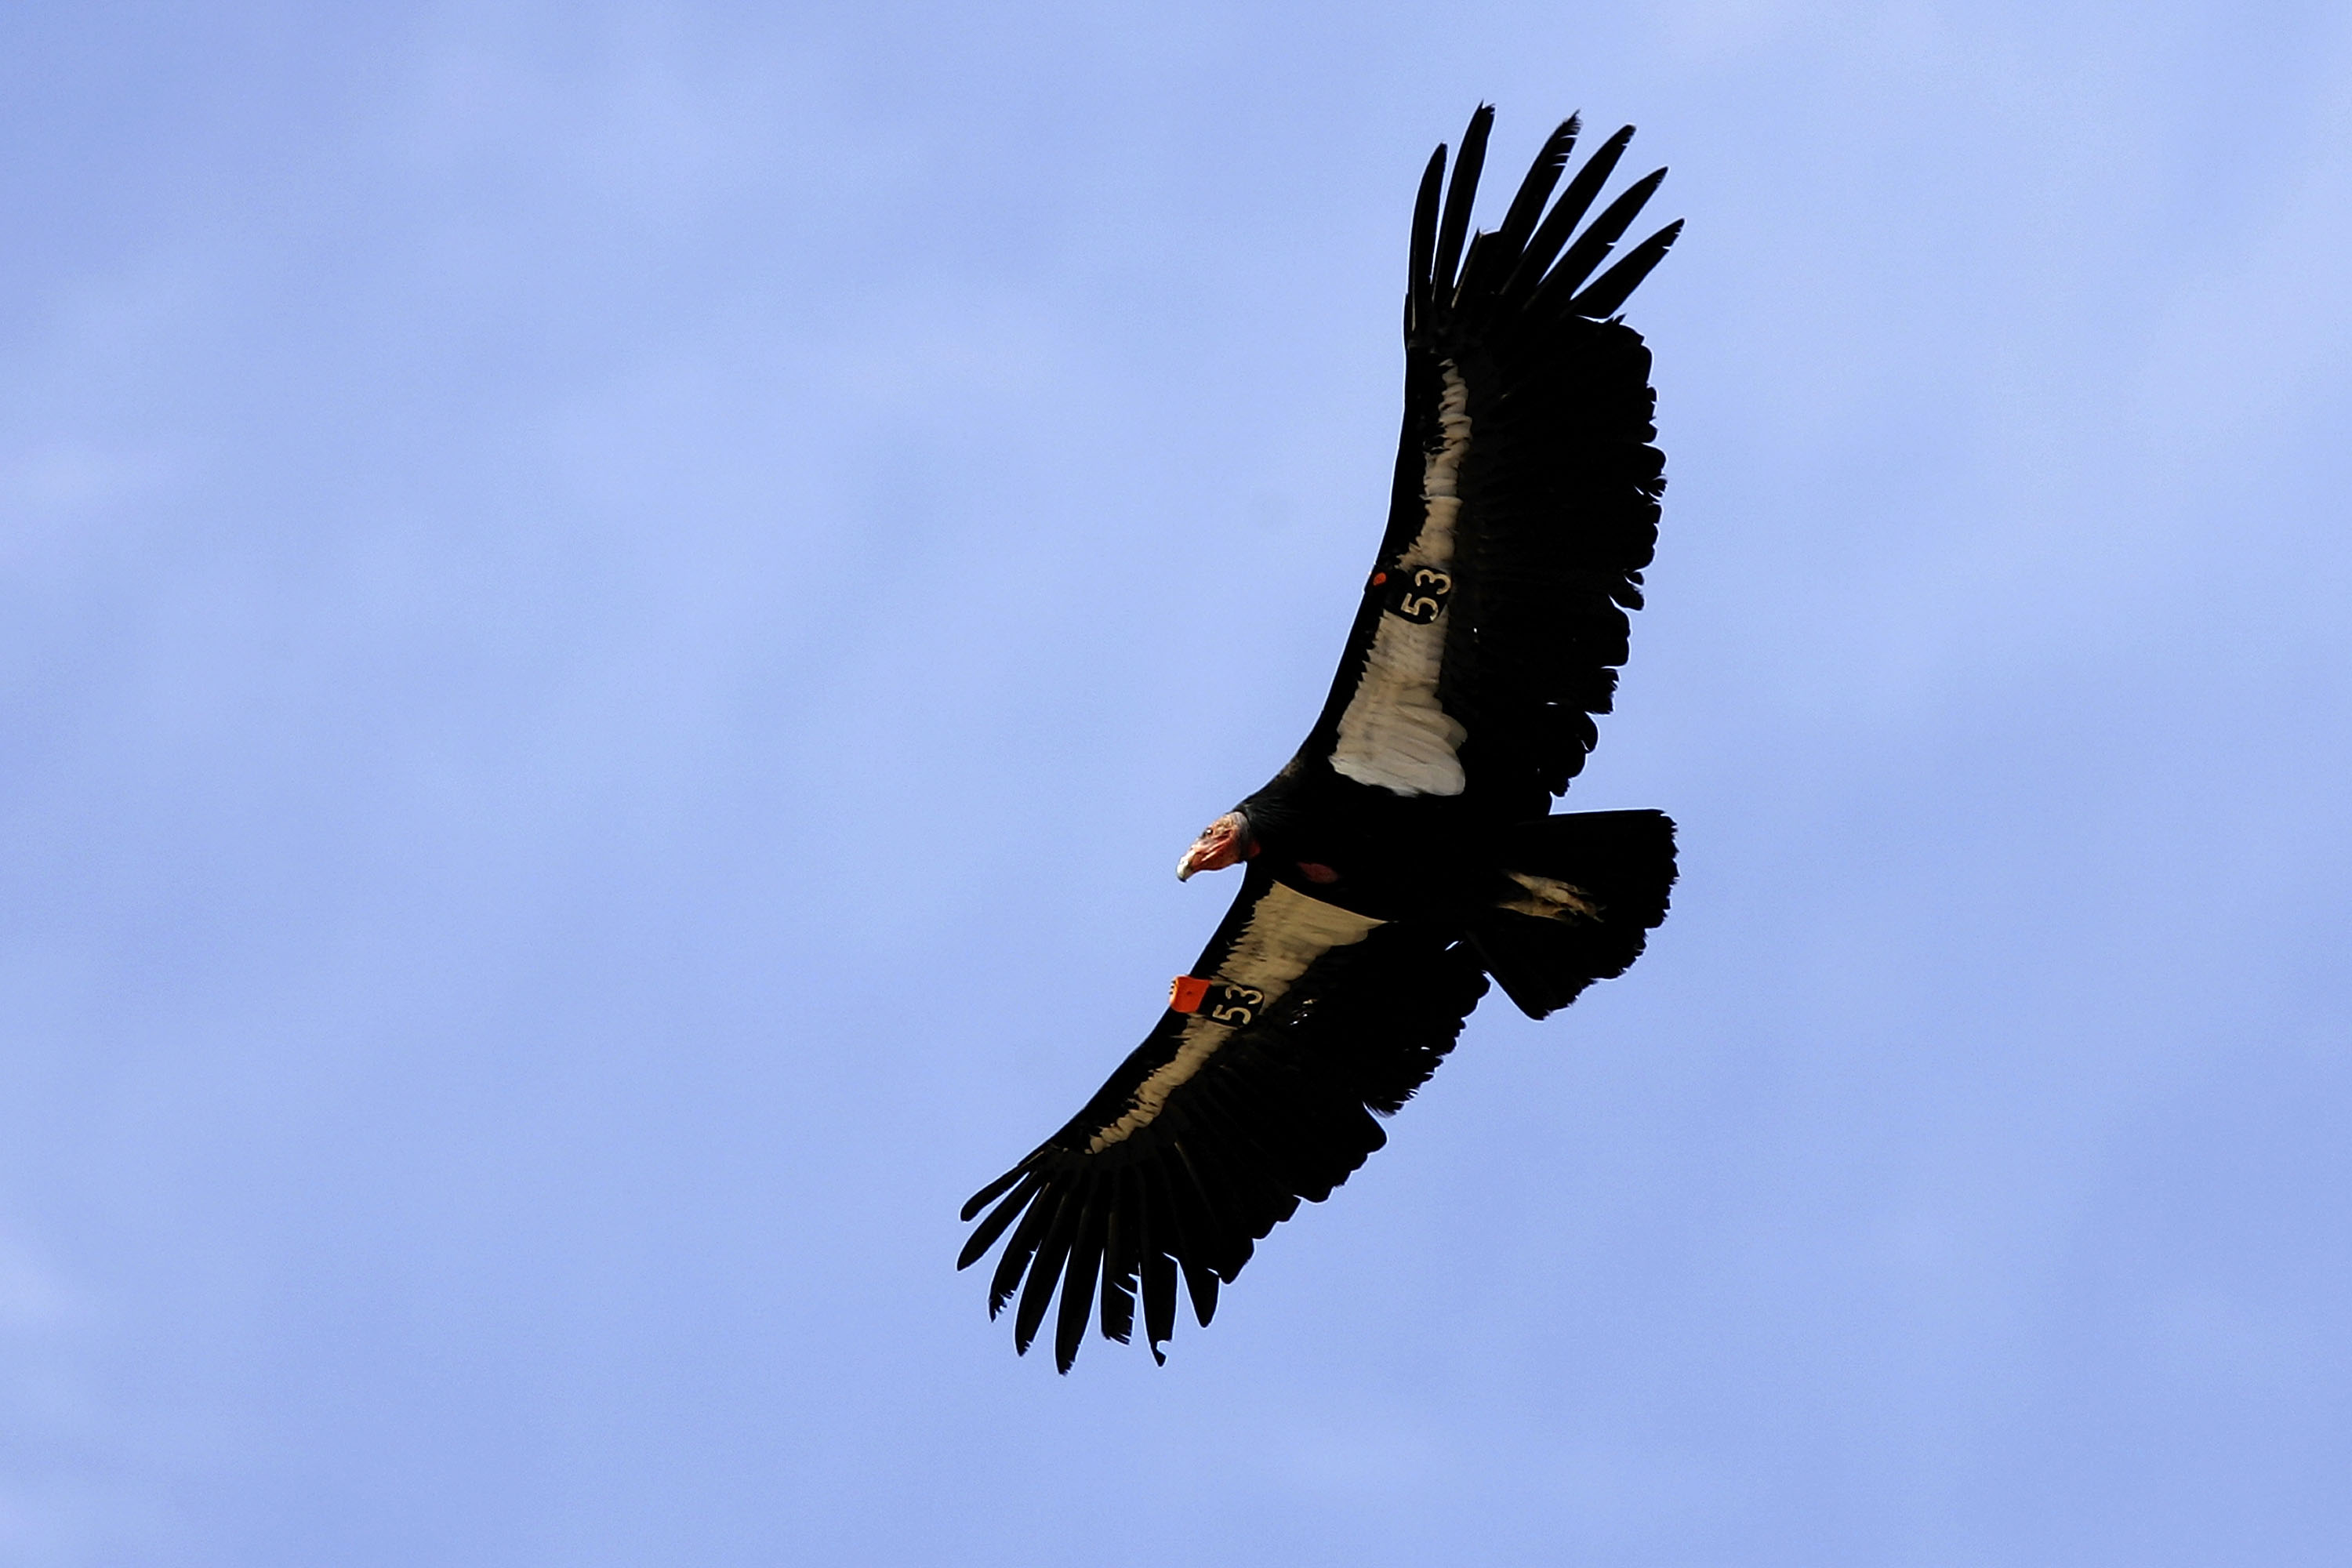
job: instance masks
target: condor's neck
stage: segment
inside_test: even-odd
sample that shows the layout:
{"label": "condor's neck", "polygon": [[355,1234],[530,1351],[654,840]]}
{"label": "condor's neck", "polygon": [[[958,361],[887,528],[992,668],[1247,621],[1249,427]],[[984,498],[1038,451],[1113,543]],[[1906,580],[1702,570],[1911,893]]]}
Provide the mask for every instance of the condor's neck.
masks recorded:
{"label": "condor's neck", "polygon": [[1251,837],[1259,847],[1278,847],[1296,841],[1302,834],[1310,832],[1317,816],[1311,784],[1300,776],[1299,770],[1289,767],[1238,805],[1247,821]]}

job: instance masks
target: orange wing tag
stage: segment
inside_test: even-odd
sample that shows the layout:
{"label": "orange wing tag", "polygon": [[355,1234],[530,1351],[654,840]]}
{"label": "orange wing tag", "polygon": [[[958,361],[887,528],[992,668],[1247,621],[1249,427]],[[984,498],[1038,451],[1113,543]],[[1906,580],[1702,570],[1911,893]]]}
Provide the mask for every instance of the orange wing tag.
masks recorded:
{"label": "orange wing tag", "polygon": [[1265,1003],[1265,993],[1256,988],[1208,979],[1181,975],[1171,983],[1170,1006],[1175,1013],[1202,1015],[1208,1020],[1228,1027],[1244,1027],[1254,1023]]}

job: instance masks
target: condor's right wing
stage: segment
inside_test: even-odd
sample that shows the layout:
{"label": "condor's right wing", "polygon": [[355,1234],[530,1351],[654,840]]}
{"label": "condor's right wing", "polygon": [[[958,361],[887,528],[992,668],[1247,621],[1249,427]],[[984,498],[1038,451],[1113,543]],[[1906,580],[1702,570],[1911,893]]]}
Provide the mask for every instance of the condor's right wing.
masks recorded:
{"label": "condor's right wing", "polygon": [[1070,1369],[1098,1293],[1103,1337],[1129,1342],[1139,1298],[1154,1358],[1173,1334],[1180,1271],[1201,1325],[1211,1321],[1220,1282],[1234,1279],[1259,1240],[1305,1200],[1320,1202],[1386,1140],[1375,1114],[1393,1113],[1436,1068],[1487,985],[1476,959],[1448,932],[1354,914],[1276,882],[1263,864],[1253,864],[1234,905],[1190,974],[1174,983],[1169,1011],[1085,1108],[1062,1130],[966,1204],[966,1222],[986,1211],[958,1259],[965,1268],[1011,1232],[989,1290],[992,1318],[1015,1299],[1015,1348],[1025,1355],[1058,1289],[1055,1363]]}

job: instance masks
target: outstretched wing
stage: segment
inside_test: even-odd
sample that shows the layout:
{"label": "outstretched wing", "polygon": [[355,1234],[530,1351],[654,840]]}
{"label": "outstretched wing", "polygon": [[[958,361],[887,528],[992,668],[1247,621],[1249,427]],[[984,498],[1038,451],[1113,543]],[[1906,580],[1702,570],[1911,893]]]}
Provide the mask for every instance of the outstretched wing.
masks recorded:
{"label": "outstretched wing", "polygon": [[1261,1238],[1304,1200],[1321,1201],[1386,1140],[1374,1113],[1393,1113],[1436,1068],[1487,984],[1477,961],[1450,932],[1353,914],[1296,891],[1254,864],[1234,905],[1189,976],[1176,982],[1169,1012],[1075,1119],[965,1205],[967,1222],[992,1203],[958,1258],[967,1268],[1011,1231],[990,1289],[992,1318],[1015,1300],[1015,1347],[1025,1354],[1059,1289],[1055,1355],[1062,1372],[1072,1365],[1098,1292],[1103,1336],[1129,1342],[1139,1299],[1155,1358],[1173,1333],[1180,1271],[1202,1325],[1213,1316],[1220,1282],[1234,1279]]}
{"label": "outstretched wing", "polygon": [[1612,317],[1680,233],[1679,220],[1641,241],[1606,271],[1594,274],[1664,175],[1663,168],[1635,182],[1576,235],[1633,134],[1629,126],[1611,137],[1551,201],[1579,132],[1571,118],[1547,142],[1497,229],[1465,238],[1493,111],[1482,106],[1469,124],[1449,187],[1442,145],[1426,170],[1413,223],[1406,319],[1406,406],[1389,524],[1327,705],[1307,745],[1343,775],[1405,795],[1481,795],[1506,818],[1540,816],[1579,771],[1597,735],[1592,716],[1608,711],[1655,535],[1664,458],[1654,447],[1649,354],[1638,334]]}

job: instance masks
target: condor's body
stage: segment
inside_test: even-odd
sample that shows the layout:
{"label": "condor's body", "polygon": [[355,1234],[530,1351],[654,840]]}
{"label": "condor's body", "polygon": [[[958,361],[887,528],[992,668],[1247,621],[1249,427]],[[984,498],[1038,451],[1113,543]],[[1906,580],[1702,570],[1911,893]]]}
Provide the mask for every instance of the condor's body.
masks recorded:
{"label": "condor's body", "polygon": [[1056,1363],[1067,1370],[1099,1293],[1102,1333],[1126,1341],[1140,1303],[1154,1355],[1171,1334],[1180,1272],[1201,1323],[1270,1226],[1341,1182],[1385,1139],[1374,1115],[1393,1112],[1435,1068],[1492,977],[1522,1010],[1539,1018],[1632,963],[1664,913],[1675,866],[1671,822],[1656,811],[1549,815],[1596,741],[1593,715],[1608,711],[1656,531],[1664,461],[1654,446],[1648,350],[1613,313],[1675,237],[1670,225],[1592,277],[1664,172],[1636,181],[1570,242],[1632,133],[1622,130],[1549,201],[1576,138],[1573,119],[1549,139],[1496,232],[1469,235],[1469,216],[1492,111],[1475,116],[1448,187],[1444,147],[1431,161],[1415,209],[1405,315],[1406,410],[1390,512],[1328,700],[1300,749],[1272,780],[1212,825],[1180,863],[1179,875],[1243,866],[1240,894],[1144,1042],[1068,1124],[966,1205],[968,1220],[993,1203],[962,1253],[968,1266],[1010,1232],[991,1290],[992,1315],[1019,1295],[1014,1339],[1025,1352],[1057,1290]]}

